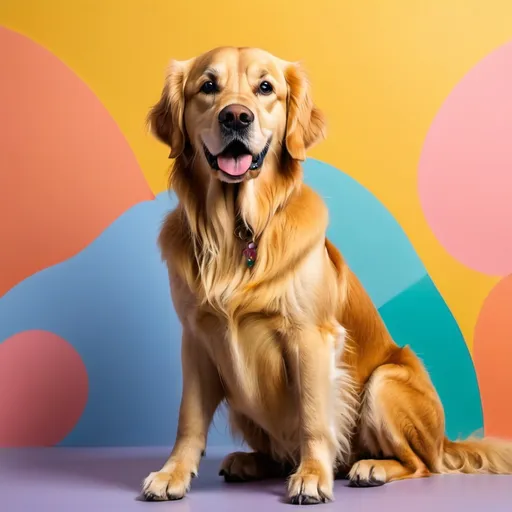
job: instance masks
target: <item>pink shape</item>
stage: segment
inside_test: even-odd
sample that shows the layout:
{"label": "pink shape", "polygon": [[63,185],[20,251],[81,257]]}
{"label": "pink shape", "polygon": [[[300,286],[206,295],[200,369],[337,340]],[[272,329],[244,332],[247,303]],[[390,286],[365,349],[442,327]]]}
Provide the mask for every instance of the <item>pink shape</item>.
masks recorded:
{"label": "pink shape", "polygon": [[69,343],[55,334],[44,331],[34,330],[19,333],[0,343],[0,446],[50,446],[59,443],[76,425],[86,405],[88,392],[88,381],[86,369],[79,355]]}
{"label": "pink shape", "polygon": [[21,280],[40,270],[69,258],[84,248],[125,211],[137,203],[154,198],[129,145],[110,114],[87,85],[54,55],[26,37],[1,27],[0,29],[0,296]]}
{"label": "pink shape", "polygon": [[424,144],[419,166],[419,192],[424,212],[433,231],[447,251],[465,265],[479,271],[493,275],[507,275],[512,269],[512,42],[490,54],[468,73],[450,94],[433,122]]}

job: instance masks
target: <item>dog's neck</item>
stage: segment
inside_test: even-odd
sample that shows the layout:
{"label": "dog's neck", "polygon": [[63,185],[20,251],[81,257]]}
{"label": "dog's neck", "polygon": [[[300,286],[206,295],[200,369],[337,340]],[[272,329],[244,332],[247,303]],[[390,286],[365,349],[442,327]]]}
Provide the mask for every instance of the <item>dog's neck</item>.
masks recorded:
{"label": "dog's neck", "polygon": [[196,166],[194,159],[185,154],[176,159],[170,175],[170,188],[175,191],[187,215],[191,232],[200,242],[204,237],[211,238],[204,233],[213,229],[219,242],[232,238],[245,239],[249,235],[239,236],[241,228],[258,240],[275,215],[285,207],[291,196],[299,190],[302,182],[302,168],[300,162],[293,160],[286,153],[280,160],[279,165],[269,162],[257,178],[237,184],[224,183],[212,175],[207,179],[203,178],[206,173]]}
{"label": "dog's neck", "polygon": [[[250,280],[265,280],[271,264],[270,249],[274,241],[271,235],[273,222],[277,222],[277,216],[285,214],[287,205],[293,195],[299,192],[302,182],[302,170],[300,162],[290,159],[285,165],[279,166],[270,161],[257,178],[235,185],[223,183],[215,177],[192,165],[190,159],[177,158],[171,171],[170,185],[177,195],[190,231],[191,250],[197,269],[195,274],[196,290],[201,299],[228,317],[245,300],[244,291]],[[254,266],[248,265],[243,251],[248,248],[248,232],[257,246],[257,256]],[[237,237],[237,225],[248,231]]]}

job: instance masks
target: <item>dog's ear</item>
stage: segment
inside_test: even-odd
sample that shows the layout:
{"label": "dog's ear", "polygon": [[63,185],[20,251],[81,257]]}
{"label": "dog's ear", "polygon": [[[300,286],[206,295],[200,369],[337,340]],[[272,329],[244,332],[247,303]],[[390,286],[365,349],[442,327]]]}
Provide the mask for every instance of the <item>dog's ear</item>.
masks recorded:
{"label": "dog's ear", "polygon": [[184,125],[184,90],[190,61],[177,61],[173,60],[169,65],[168,70],[160,100],[151,109],[148,115],[147,122],[152,133],[162,142],[170,146],[171,150],[169,157],[174,158],[178,157],[184,150],[186,139],[186,135]]}
{"label": "dog's ear", "polygon": [[285,71],[285,76],[288,86],[287,117],[287,123],[285,140],[285,144],[288,152],[293,159],[304,161],[306,157],[306,150],[314,144],[325,138],[326,126],[325,118],[322,113],[313,103],[311,93],[311,88],[306,73],[300,65],[294,63],[288,65]]}

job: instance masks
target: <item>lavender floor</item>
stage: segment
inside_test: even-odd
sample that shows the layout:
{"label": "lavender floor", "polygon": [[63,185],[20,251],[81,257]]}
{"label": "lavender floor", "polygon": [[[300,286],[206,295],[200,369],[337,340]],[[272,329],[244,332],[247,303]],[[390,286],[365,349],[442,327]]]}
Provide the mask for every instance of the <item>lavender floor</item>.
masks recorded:
{"label": "lavender floor", "polygon": [[[284,482],[275,481],[253,484],[226,484],[217,474],[222,454],[221,450],[210,452],[203,462],[199,478],[194,481],[192,491],[185,499],[177,502],[145,503],[138,498],[140,481],[150,472],[159,468],[167,455],[167,450],[151,448],[119,449],[84,449],[48,448],[44,449],[0,449],[0,512],[46,511],[51,512],[69,511],[76,512],[154,511],[193,512],[200,511],[245,512],[290,510],[294,507],[283,502]],[[335,487],[335,502],[318,506],[314,510],[352,512],[377,510],[381,512],[463,512],[476,511],[493,512],[512,512],[512,476],[444,476],[420,480],[398,482],[371,489],[348,488],[345,481],[337,481]]]}

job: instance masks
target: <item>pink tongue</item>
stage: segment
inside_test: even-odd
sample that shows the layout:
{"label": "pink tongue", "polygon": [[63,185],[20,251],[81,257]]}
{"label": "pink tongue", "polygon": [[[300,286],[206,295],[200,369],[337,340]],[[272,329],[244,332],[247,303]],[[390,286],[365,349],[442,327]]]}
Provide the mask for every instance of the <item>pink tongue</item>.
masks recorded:
{"label": "pink tongue", "polygon": [[248,170],[251,165],[252,161],[252,155],[242,155],[237,158],[222,156],[218,156],[217,161],[219,168],[226,173],[233,176],[239,176],[244,174]]}

